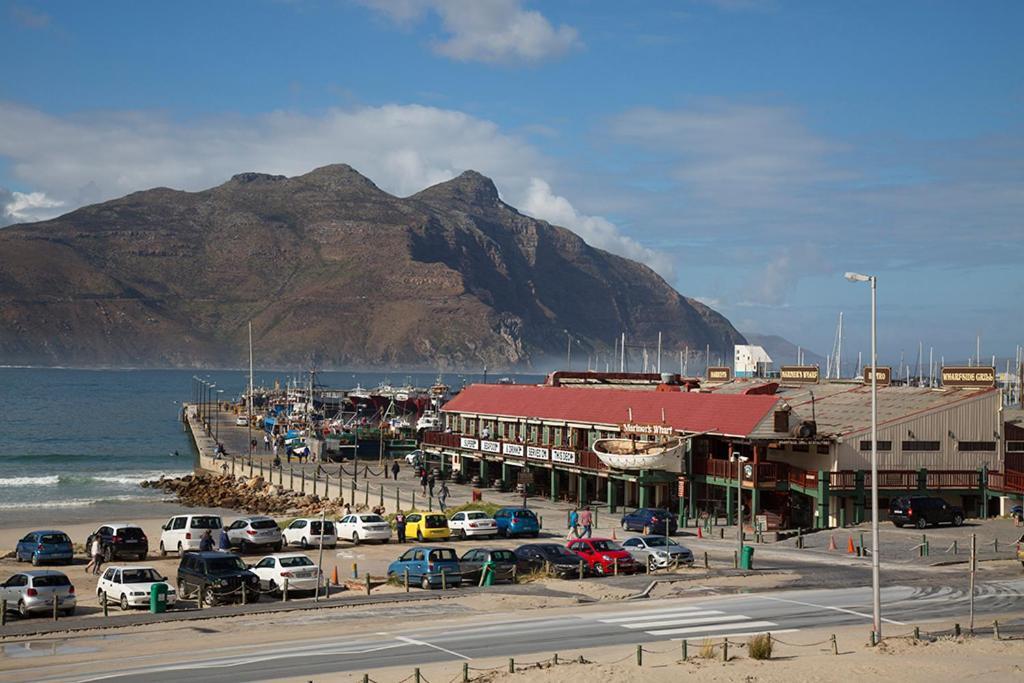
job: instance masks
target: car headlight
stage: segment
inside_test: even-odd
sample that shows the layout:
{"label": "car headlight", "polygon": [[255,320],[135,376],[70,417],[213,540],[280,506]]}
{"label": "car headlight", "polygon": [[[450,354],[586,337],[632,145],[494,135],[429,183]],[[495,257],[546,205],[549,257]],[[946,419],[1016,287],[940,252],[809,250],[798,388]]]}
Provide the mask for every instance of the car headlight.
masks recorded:
{"label": "car headlight", "polygon": [[668,556],[668,552],[664,551],[654,551],[654,553],[653,553],[656,557],[663,558],[667,558]]}
{"label": "car headlight", "polygon": [[608,561],[613,561],[613,558],[610,556],[606,554],[605,554],[601,556],[603,560]]}
{"label": "car headlight", "polygon": [[225,585],[225,581],[224,581],[220,579],[215,579],[212,581],[212,585],[216,587],[220,587]]}

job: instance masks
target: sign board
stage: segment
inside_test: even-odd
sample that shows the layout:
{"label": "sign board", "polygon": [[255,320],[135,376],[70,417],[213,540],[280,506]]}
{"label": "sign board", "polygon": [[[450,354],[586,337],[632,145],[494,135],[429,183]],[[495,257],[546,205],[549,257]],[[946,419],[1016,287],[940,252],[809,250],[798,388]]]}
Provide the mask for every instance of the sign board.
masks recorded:
{"label": "sign board", "polygon": [[[891,384],[891,366],[876,366],[876,382],[878,386],[887,386]],[[863,379],[864,383],[870,385],[871,383],[871,366],[865,366],[863,369]]]}
{"label": "sign board", "polygon": [[957,387],[990,387],[995,385],[996,378],[995,369],[991,367],[964,367],[953,366],[942,368],[941,375],[942,386]]}
{"label": "sign board", "polygon": [[576,464],[576,453],[573,451],[551,448],[551,461],[566,464]]}
{"label": "sign board", "polygon": [[767,515],[755,515],[755,521],[754,528],[755,532],[759,532],[763,533],[767,531],[768,522]]}
{"label": "sign board", "polygon": [[494,441],[482,440],[480,443],[480,450],[484,452],[492,453],[496,453],[496,454],[501,452],[501,443]]}
{"label": "sign board", "polygon": [[620,431],[624,434],[646,435],[659,436],[670,436],[674,435],[675,431],[673,427],[667,425],[649,424],[639,424],[629,423],[620,425]]}
{"label": "sign board", "polygon": [[678,480],[678,487],[677,494],[680,499],[685,498],[686,478],[681,476]]}
{"label": "sign board", "polygon": [[460,442],[460,447],[465,449],[479,450],[479,443],[477,439],[473,438],[465,437],[461,437]]}
{"label": "sign board", "polygon": [[524,446],[520,444],[508,443],[507,442],[502,445],[502,451],[504,455],[519,457],[523,457],[524,453]]}
{"label": "sign board", "polygon": [[534,446],[527,446],[526,451],[527,457],[531,459],[542,460],[548,460],[548,452],[547,448]]}
{"label": "sign board", "polygon": [[533,473],[529,469],[524,467],[519,471],[518,476],[518,483],[525,485],[533,485]]}
{"label": "sign board", "polygon": [[743,465],[743,475],[745,479],[752,479],[753,475],[753,466],[749,463]]}
{"label": "sign board", "polygon": [[818,383],[820,376],[820,369],[816,366],[783,366],[780,370],[780,378],[783,383],[796,383],[800,384],[809,383]]}
{"label": "sign board", "polygon": [[707,367],[707,380],[710,382],[723,382],[730,381],[732,377],[732,368],[725,366],[721,366],[717,367]]}

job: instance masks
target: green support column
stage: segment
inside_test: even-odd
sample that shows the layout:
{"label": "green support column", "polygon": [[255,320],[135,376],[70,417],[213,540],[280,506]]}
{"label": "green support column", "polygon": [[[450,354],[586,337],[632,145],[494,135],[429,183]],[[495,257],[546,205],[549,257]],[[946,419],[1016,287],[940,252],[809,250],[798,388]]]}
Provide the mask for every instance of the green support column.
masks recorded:
{"label": "green support column", "polygon": [[616,481],[610,477],[606,480],[607,484],[607,490],[608,512],[612,514],[616,513],[617,509],[616,492]]}
{"label": "green support column", "polygon": [[847,527],[846,518],[846,498],[842,497],[840,500],[840,506],[838,511],[839,525],[841,527]]}
{"label": "green support column", "polygon": [[696,497],[694,494],[695,483],[693,478],[692,457],[692,440],[687,440],[686,445],[686,473],[687,486],[690,492],[688,503],[688,518],[696,520]]}
{"label": "green support column", "polygon": [[759,490],[756,486],[751,489],[751,515],[749,521],[753,527],[757,514],[760,512],[759,501]]}
{"label": "green support column", "polygon": [[918,470],[917,481],[917,485],[918,491],[923,492],[927,490],[927,469],[922,468]]}
{"label": "green support column", "polygon": [[981,468],[979,480],[981,500],[981,516],[984,520],[988,518],[988,492],[987,488],[988,472],[987,464]]}
{"label": "green support column", "polygon": [[479,467],[480,471],[480,475],[479,475],[484,486],[489,485],[488,461],[481,458]]}
{"label": "green support column", "polygon": [[578,474],[577,487],[577,498],[580,505],[586,505],[588,499],[587,494],[587,484],[585,475],[581,473]]}
{"label": "green support column", "polygon": [[646,478],[648,474],[648,470],[641,470],[640,475],[638,479],[639,507],[642,508],[650,506],[650,487],[641,483],[642,480]]}
{"label": "green support column", "polygon": [[550,471],[550,500],[553,502],[557,502],[559,495],[559,479],[558,472],[554,467]]}
{"label": "green support column", "polygon": [[726,486],[726,507],[725,516],[727,525],[731,524],[733,519],[733,486]]}
{"label": "green support column", "polygon": [[818,483],[816,495],[816,502],[818,514],[816,522],[816,528],[823,529],[829,528],[829,483],[828,472],[819,469],[818,474]]}
{"label": "green support column", "polygon": [[857,470],[855,474],[854,518],[854,524],[859,524],[865,521],[864,507],[865,505],[865,486],[864,484],[865,478],[863,470]]}
{"label": "green support column", "polygon": [[510,465],[506,462],[502,462],[501,471],[501,478],[507,485],[510,480]]}

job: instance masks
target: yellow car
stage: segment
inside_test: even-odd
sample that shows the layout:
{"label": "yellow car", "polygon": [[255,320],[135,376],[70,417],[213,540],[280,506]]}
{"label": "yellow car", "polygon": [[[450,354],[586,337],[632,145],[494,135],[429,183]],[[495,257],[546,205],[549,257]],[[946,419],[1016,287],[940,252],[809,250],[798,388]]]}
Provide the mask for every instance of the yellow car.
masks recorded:
{"label": "yellow car", "polygon": [[413,513],[406,516],[406,538],[413,538],[421,542],[427,540],[447,540],[451,537],[447,519],[443,514],[431,513]]}

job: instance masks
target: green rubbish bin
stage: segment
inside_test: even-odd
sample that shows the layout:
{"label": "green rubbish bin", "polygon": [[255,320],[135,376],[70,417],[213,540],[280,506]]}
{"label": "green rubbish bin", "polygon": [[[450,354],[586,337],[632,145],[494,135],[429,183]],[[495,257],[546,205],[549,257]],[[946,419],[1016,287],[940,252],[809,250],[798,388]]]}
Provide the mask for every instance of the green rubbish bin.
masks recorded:
{"label": "green rubbish bin", "polygon": [[753,563],[754,547],[746,544],[742,549],[740,560],[740,569],[751,570],[753,567]]}
{"label": "green rubbish bin", "polygon": [[150,592],[150,613],[164,613],[167,608],[167,594],[168,588],[166,583],[161,582],[152,584]]}

